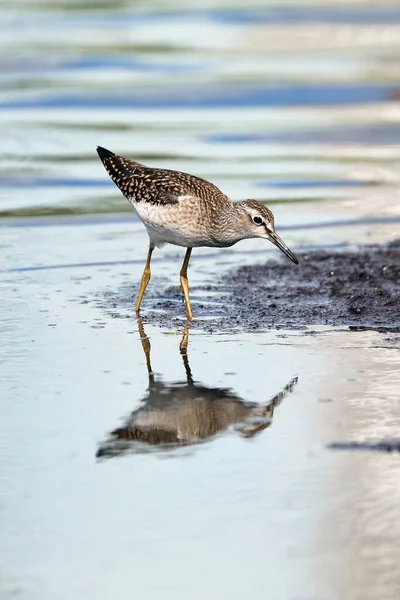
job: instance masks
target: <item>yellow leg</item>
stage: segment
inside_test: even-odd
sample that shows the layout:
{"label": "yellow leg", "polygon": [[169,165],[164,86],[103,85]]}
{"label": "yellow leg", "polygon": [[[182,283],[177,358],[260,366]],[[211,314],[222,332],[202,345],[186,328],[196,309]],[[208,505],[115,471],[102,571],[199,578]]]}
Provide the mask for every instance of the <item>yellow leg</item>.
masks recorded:
{"label": "yellow leg", "polygon": [[193,319],[191,308],[189,293],[189,289],[187,275],[187,270],[192,250],[192,248],[188,248],[186,253],[182,267],[180,273],[180,280],[184,296],[186,307],[188,319],[191,320]]}
{"label": "yellow leg", "polygon": [[151,277],[151,273],[150,266],[151,258],[154,247],[150,246],[148,252],[146,263],[142,276],[140,286],[138,297],[135,309],[136,313],[139,313],[141,304],[144,294],[149,282]]}

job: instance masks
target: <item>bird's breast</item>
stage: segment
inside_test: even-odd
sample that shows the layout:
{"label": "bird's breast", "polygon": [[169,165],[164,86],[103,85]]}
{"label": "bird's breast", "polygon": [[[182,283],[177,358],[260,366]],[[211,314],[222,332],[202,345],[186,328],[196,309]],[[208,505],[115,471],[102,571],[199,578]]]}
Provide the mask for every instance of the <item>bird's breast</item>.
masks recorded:
{"label": "bird's breast", "polygon": [[226,245],[215,238],[210,230],[204,222],[198,220],[194,214],[189,210],[182,210],[182,204],[162,205],[156,205],[145,202],[136,202],[132,199],[131,203],[140,218],[145,225],[151,241],[157,246],[161,246],[167,243],[184,247],[199,247],[203,246],[214,247],[221,247]]}

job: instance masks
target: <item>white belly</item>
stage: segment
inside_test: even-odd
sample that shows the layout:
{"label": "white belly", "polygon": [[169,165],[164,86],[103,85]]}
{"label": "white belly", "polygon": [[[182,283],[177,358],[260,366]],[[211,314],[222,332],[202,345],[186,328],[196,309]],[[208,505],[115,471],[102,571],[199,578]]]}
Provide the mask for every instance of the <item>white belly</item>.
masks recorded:
{"label": "white belly", "polygon": [[181,222],[179,211],[179,205],[164,206],[154,205],[142,201],[138,203],[130,202],[145,226],[151,241],[155,246],[160,247],[167,243],[179,246],[186,247],[215,246],[212,240],[197,232],[187,223]]}
{"label": "white belly", "polygon": [[181,231],[177,232],[172,229],[160,226],[155,226],[145,222],[144,223],[151,241],[158,247],[160,247],[167,243],[184,247],[193,247],[205,245],[203,240],[196,239],[191,235],[185,235],[185,233]]}

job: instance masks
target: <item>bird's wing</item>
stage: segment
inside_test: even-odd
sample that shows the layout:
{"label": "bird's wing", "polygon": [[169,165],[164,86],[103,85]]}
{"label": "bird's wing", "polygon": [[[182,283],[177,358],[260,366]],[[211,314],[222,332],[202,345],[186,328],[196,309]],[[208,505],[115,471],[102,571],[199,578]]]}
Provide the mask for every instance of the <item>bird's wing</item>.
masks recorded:
{"label": "bird's wing", "polygon": [[216,200],[223,203],[230,202],[226,195],[215,185],[202,178],[178,171],[163,169],[152,169],[146,168],[144,173],[143,184],[151,190],[157,190],[157,194],[154,199],[155,202],[168,203],[178,203],[183,199],[189,197],[193,197],[205,202]]}
{"label": "bird's wing", "polygon": [[178,204],[183,198],[194,197],[206,202],[216,200],[221,203],[230,203],[229,199],[213,184],[201,178],[181,172],[172,170],[151,168],[117,155],[98,146],[97,151],[108,174],[127,199],[138,202],[144,201],[153,204]]}

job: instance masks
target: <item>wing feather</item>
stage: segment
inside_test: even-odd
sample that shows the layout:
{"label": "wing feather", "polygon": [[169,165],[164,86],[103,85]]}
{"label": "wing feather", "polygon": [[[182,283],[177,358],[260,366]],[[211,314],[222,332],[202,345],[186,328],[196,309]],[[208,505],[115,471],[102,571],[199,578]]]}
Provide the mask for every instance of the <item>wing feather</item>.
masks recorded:
{"label": "wing feather", "polygon": [[98,146],[97,151],[109,176],[128,200],[138,203],[143,201],[155,205],[178,204],[182,198],[190,196],[205,201],[230,202],[227,196],[221,192],[218,187],[202,178],[178,171],[146,167],[142,164],[119,156]]}

